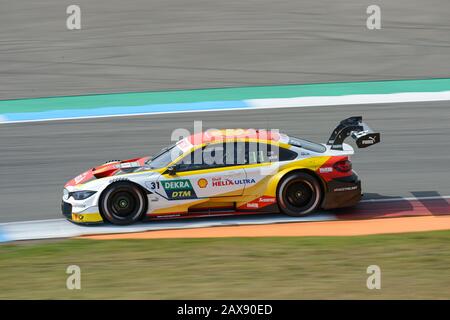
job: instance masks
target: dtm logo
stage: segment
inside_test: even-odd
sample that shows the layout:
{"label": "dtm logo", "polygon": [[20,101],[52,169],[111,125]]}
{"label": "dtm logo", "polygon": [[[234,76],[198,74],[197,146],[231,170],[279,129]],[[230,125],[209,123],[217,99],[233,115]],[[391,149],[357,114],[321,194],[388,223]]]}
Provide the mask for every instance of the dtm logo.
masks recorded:
{"label": "dtm logo", "polygon": [[196,194],[189,180],[183,179],[178,180],[169,180],[161,182],[169,200],[174,200],[193,199],[197,198]]}

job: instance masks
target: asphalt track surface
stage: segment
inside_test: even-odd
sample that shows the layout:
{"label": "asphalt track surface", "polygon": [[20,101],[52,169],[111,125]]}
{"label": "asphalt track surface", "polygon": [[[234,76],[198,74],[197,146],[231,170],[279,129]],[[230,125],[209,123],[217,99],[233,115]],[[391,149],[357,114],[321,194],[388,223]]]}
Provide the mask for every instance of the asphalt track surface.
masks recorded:
{"label": "asphalt track surface", "polygon": [[[18,0],[1,0],[0,8],[0,99],[97,93],[277,84],[448,77],[450,49],[450,2],[446,0],[343,0],[339,1],[331,0],[226,0],[79,0],[72,2],[53,0],[30,1]],[[81,31],[66,30],[66,7],[73,2],[81,6]],[[381,6],[382,29],[374,31],[366,29],[367,7],[373,4]]]}
{"label": "asphalt track surface", "polygon": [[0,126],[2,156],[0,162],[2,182],[0,186],[1,222],[53,218],[60,218],[59,208],[63,183],[85,170],[108,160],[130,158],[154,153],[171,142],[172,129],[183,128],[193,131],[194,120],[203,120],[203,129],[230,127],[278,128],[291,135],[300,136],[324,143],[339,119],[354,115],[363,115],[369,124],[382,133],[382,143],[369,148],[357,150],[353,159],[354,167],[363,180],[363,186],[367,198],[450,195],[450,187],[448,169],[450,157],[450,109],[447,102],[431,103],[405,103],[386,105],[336,106],[292,109],[216,112],[128,117],[15,124],[7,124]]}
{"label": "asphalt track surface", "polygon": [[[382,30],[370,31],[365,28],[366,9],[373,1],[292,0],[280,1],[200,1],[162,0],[149,2],[142,0],[119,1],[115,0],[78,1],[82,9],[82,31],[65,30],[66,4],[55,0],[35,2],[4,0],[0,5],[0,99],[96,93],[274,84],[445,77],[449,76],[450,37],[449,2],[445,0],[420,1],[416,0],[379,1],[382,11]],[[130,158],[154,153],[170,143],[172,130],[179,127],[192,129],[194,120],[203,120],[204,128],[244,127],[277,128],[287,133],[325,142],[330,132],[339,120],[351,115],[363,115],[372,127],[382,132],[382,144],[358,152],[354,157],[354,166],[362,178],[366,197],[424,196],[449,195],[450,125],[450,107],[448,102],[406,104],[349,106],[270,110],[199,113],[0,125],[0,222],[55,218],[59,218],[60,198],[64,182],[81,172],[106,160]]]}

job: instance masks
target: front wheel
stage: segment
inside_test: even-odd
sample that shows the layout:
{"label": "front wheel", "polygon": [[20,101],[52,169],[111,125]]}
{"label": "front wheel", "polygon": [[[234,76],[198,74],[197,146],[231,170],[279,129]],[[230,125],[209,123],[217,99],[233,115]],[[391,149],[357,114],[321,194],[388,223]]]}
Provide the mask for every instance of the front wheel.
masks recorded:
{"label": "front wheel", "polygon": [[281,212],[288,215],[297,217],[306,215],[316,210],[320,205],[322,197],[322,191],[318,180],[314,177],[306,173],[301,172],[290,174],[281,181],[277,193],[278,204]]}
{"label": "front wheel", "polygon": [[137,186],[127,182],[120,182],[111,185],[104,191],[100,199],[99,204],[100,211],[103,217],[110,223],[118,225],[126,225],[134,223],[142,219],[146,212],[147,208],[147,201],[145,195]]}

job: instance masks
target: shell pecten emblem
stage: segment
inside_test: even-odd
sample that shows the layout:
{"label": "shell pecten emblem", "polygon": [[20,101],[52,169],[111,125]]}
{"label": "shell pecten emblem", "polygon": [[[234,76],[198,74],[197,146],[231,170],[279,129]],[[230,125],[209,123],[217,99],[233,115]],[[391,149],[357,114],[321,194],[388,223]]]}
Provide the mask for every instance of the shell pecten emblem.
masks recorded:
{"label": "shell pecten emblem", "polygon": [[208,184],[208,181],[204,178],[202,178],[198,180],[197,183],[200,188],[206,188]]}

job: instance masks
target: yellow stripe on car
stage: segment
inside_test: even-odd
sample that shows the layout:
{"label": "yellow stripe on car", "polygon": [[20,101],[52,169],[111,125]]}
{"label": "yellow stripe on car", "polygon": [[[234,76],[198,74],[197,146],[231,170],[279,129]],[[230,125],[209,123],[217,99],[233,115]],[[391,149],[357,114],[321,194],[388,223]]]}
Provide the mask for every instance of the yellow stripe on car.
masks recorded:
{"label": "yellow stripe on car", "polygon": [[102,222],[103,220],[102,215],[101,217],[100,213],[88,213],[82,214],[72,213],[72,220],[75,222],[81,223],[85,223]]}

